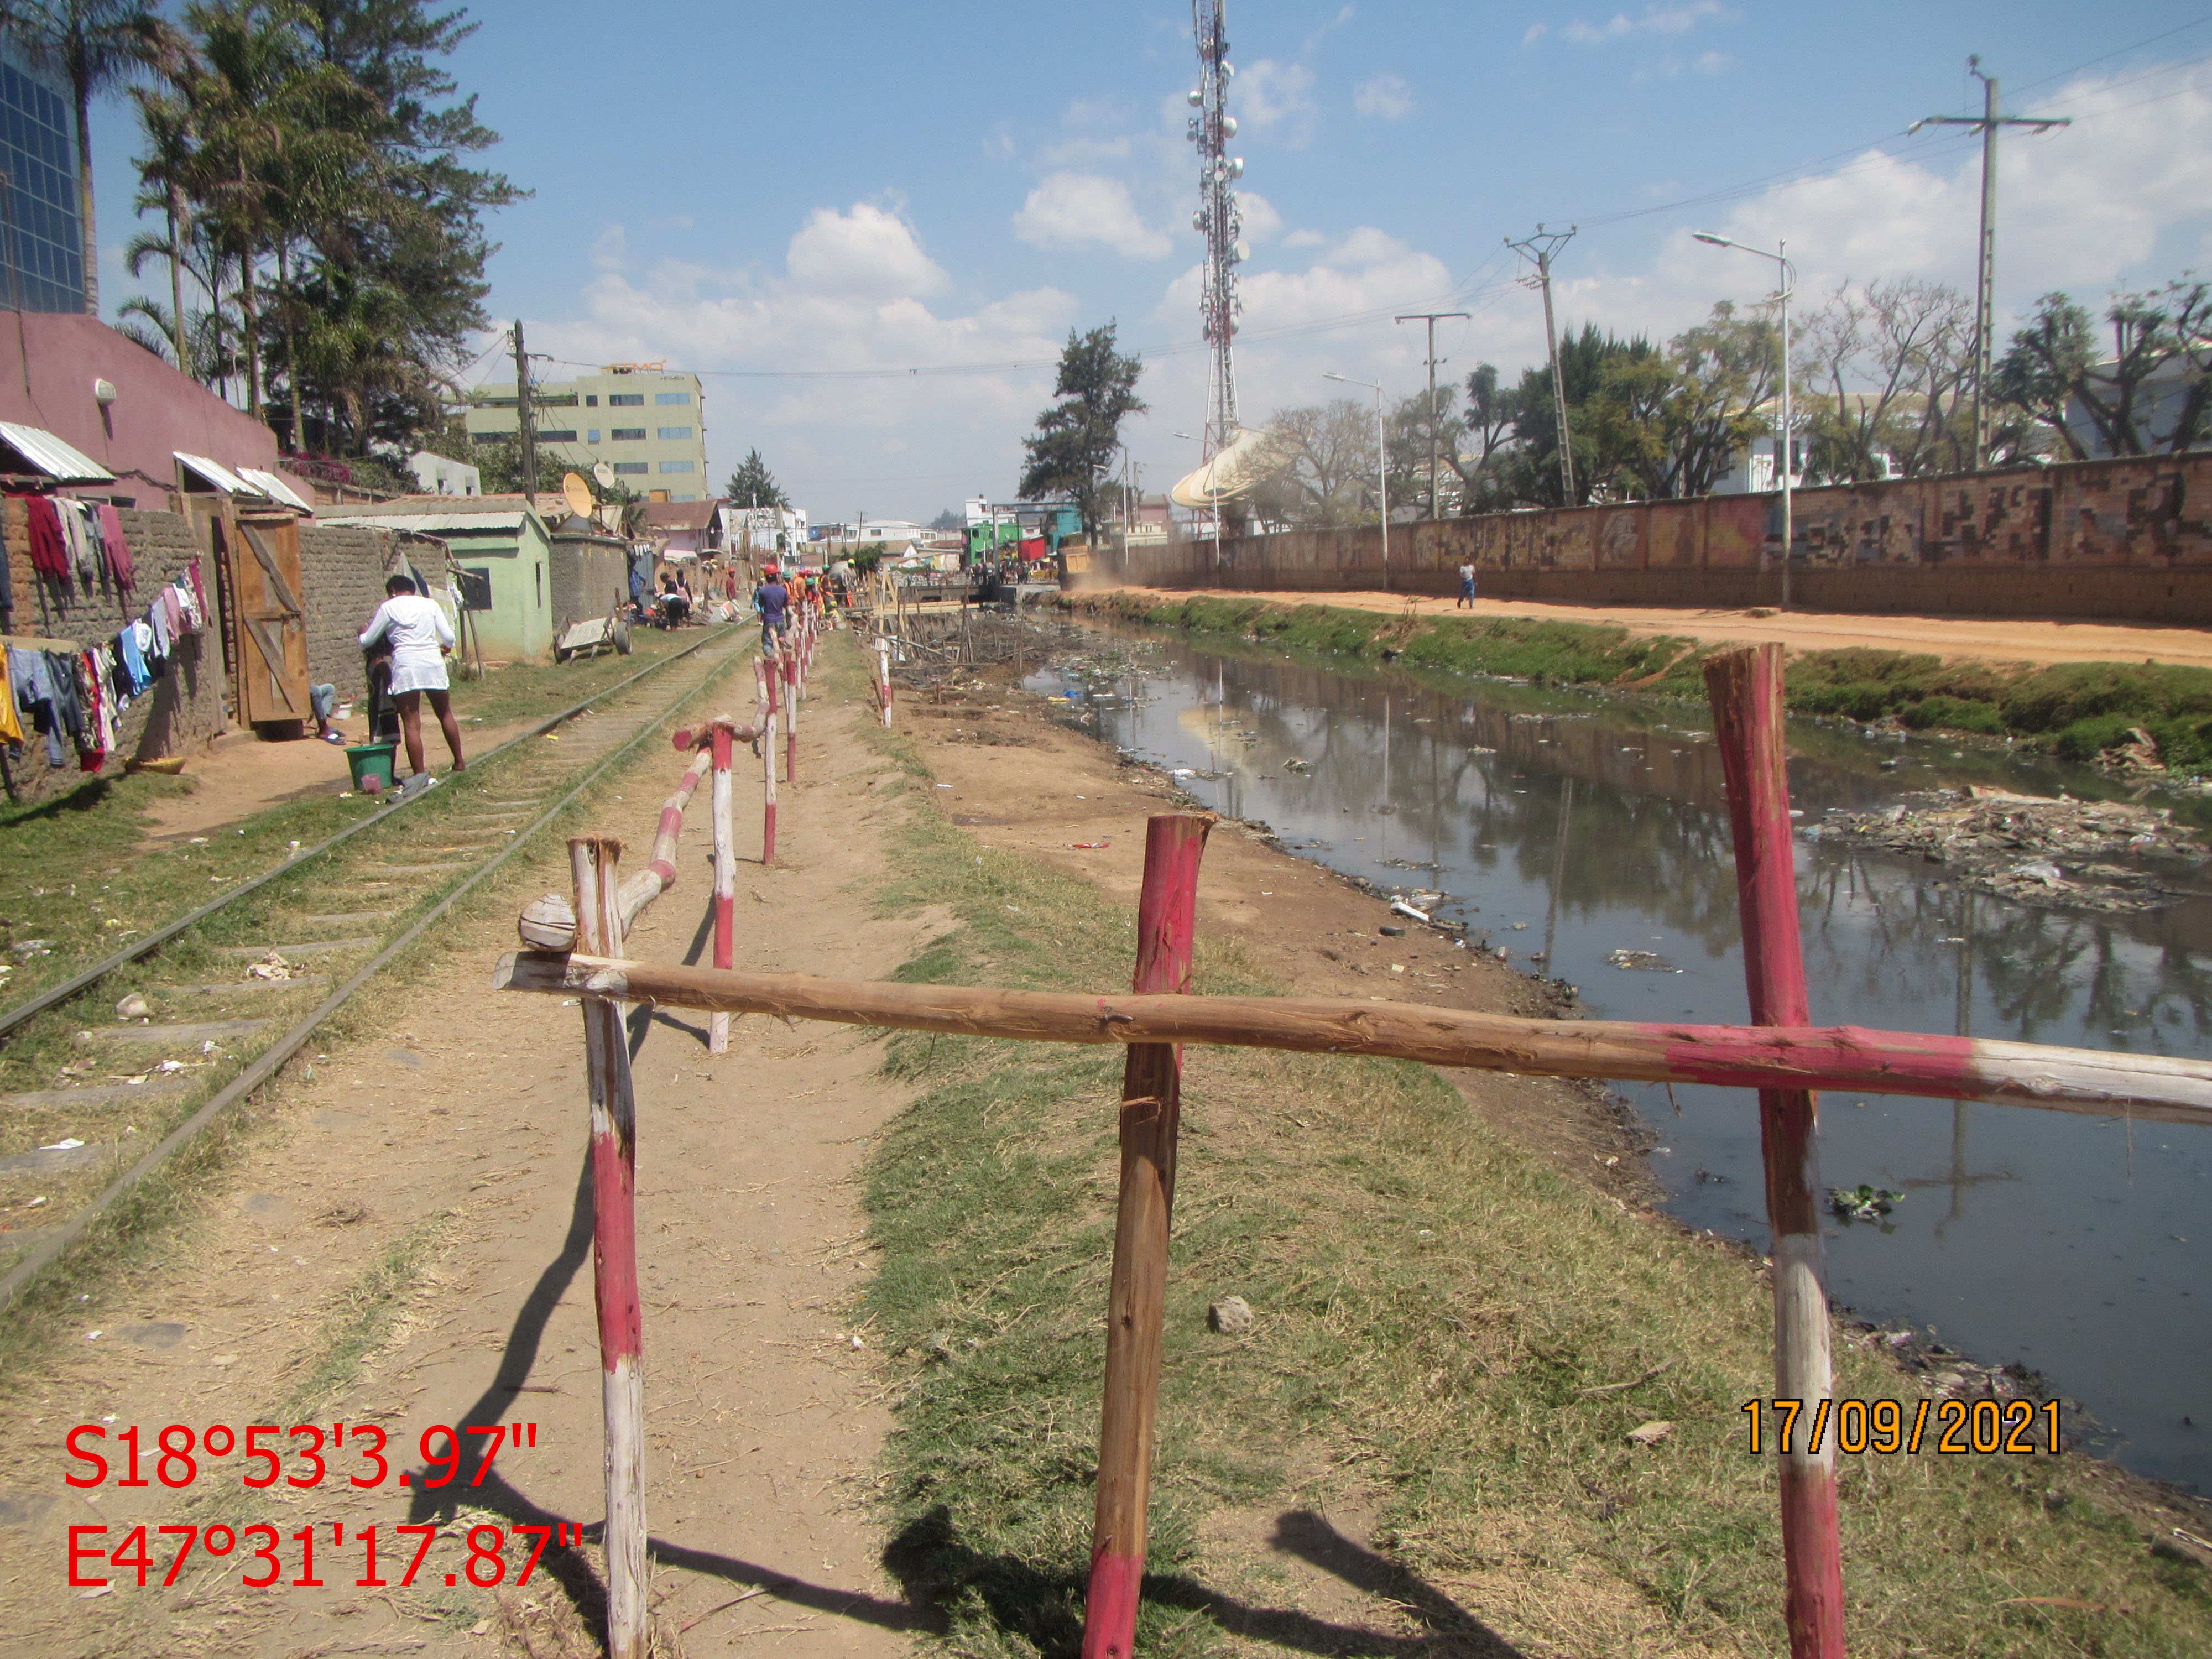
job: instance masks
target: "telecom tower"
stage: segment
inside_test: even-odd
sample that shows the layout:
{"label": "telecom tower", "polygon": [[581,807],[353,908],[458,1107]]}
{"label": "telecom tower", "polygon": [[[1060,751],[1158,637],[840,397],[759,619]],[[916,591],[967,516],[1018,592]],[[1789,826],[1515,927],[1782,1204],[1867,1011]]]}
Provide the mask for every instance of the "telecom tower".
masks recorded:
{"label": "telecom tower", "polygon": [[1210,460],[1233,441],[1238,430],[1231,343],[1241,306],[1237,295],[1236,267],[1249,251],[1240,240],[1241,222],[1232,183],[1242,175],[1244,161],[1224,152],[1237,131],[1237,122],[1224,111],[1228,84],[1236,71],[1226,59],[1225,0],[1193,0],[1194,27],[1201,71],[1200,85],[1187,95],[1195,112],[1187,129],[1200,158],[1200,205],[1193,216],[1194,228],[1206,238],[1206,255],[1201,301],[1204,335],[1211,349],[1209,398],[1202,459]]}

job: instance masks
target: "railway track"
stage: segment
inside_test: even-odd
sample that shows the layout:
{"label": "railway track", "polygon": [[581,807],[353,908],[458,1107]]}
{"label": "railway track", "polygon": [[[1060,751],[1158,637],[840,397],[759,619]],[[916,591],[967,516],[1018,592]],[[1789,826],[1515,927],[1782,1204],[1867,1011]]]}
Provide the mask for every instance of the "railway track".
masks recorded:
{"label": "railway track", "polygon": [[[35,1149],[0,1157],[0,1189],[15,1226],[0,1232],[0,1310],[19,1302],[57,1262],[126,1210],[149,1180],[266,1082],[400,955],[419,943],[456,904],[557,821],[563,811],[742,659],[749,632],[732,626],[556,715],[410,799],[382,810],[0,1015],[0,1122]],[[126,992],[144,999],[145,1012],[124,1021],[113,1005]]]}

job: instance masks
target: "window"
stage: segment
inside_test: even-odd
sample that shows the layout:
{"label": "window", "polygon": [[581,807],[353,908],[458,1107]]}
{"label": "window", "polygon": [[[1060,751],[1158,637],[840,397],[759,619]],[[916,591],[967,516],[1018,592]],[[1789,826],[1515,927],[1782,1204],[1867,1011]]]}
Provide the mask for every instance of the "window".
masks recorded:
{"label": "window", "polygon": [[587,428],[586,443],[596,445],[599,443],[601,440],[599,428]]}
{"label": "window", "polygon": [[694,494],[675,494],[671,498],[673,501],[681,502],[695,501],[699,498]]}
{"label": "window", "polygon": [[478,444],[498,443],[516,438],[519,434],[515,430],[501,431],[488,431],[479,430],[471,434],[474,441]]}
{"label": "window", "polygon": [[616,441],[642,441],[646,438],[646,429],[642,428],[611,428],[611,439]]}
{"label": "window", "polygon": [[695,470],[694,463],[689,460],[664,460],[658,465],[660,474],[691,474]]}
{"label": "window", "polygon": [[648,464],[644,462],[617,462],[613,464],[613,471],[619,475],[642,475],[649,471]]}
{"label": "window", "polygon": [[644,403],[643,393],[628,393],[624,394],[610,394],[608,403],[611,407],[642,407]]}
{"label": "window", "polygon": [[690,395],[688,392],[664,392],[655,393],[655,404],[662,406],[689,406]]}
{"label": "window", "polygon": [[687,426],[678,427],[661,427],[657,428],[657,438],[661,441],[685,441],[693,437],[693,428]]}
{"label": "window", "polygon": [[540,563],[533,565],[535,594],[537,607],[542,610],[544,602],[544,565]]}
{"label": "window", "polygon": [[538,437],[540,441],[550,442],[574,443],[576,440],[577,434],[574,429],[562,430],[544,430],[538,433]]}
{"label": "window", "polygon": [[599,398],[597,394],[586,394],[585,404],[586,407],[599,407]]}

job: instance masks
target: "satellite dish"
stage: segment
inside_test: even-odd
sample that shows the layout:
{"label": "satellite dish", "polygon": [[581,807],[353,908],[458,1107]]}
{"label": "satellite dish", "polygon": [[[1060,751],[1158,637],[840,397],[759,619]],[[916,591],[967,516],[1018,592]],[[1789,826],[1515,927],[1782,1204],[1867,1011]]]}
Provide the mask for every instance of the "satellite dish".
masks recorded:
{"label": "satellite dish", "polygon": [[611,465],[603,460],[595,464],[592,475],[603,488],[612,487],[616,476]]}
{"label": "satellite dish", "polygon": [[570,511],[577,516],[589,518],[593,506],[593,500],[589,488],[580,475],[572,471],[564,474],[562,483],[562,495]]}

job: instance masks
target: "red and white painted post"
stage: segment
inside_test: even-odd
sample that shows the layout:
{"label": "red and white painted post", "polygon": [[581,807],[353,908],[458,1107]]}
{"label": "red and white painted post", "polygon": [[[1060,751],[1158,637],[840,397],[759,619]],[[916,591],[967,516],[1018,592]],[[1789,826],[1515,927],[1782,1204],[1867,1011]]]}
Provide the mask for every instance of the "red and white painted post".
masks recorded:
{"label": "red and white painted post", "polygon": [[787,755],[784,775],[787,781],[795,783],[796,776],[798,710],[801,678],[799,672],[801,647],[796,647],[785,659],[785,724]]}
{"label": "red and white painted post", "polygon": [[878,681],[883,726],[886,730],[891,727],[892,687],[889,665],[890,645],[887,640],[878,637],[876,647],[878,663]]}
{"label": "red and white painted post", "polygon": [[767,866],[774,865],[776,848],[777,801],[775,750],[777,720],[776,714],[772,708],[763,726],[761,747],[764,769],[764,797],[763,843],[763,865]]}
{"label": "red and white painted post", "polygon": [[[1164,1294],[1179,1123],[1180,1046],[1146,1042],[1128,1048],[1120,1117],[1121,1176],[1108,1315],[1107,1358],[1091,1566],[1086,1605],[1083,1659],[1131,1659],[1146,1552],[1147,1517],[1164,1328]],[[1150,818],[1138,921],[1138,953],[1132,988],[1138,993],[1188,993],[1193,953],[1196,882],[1211,817],[1168,814]]]}
{"label": "red and white painted post", "polygon": [[[713,777],[712,797],[714,881],[714,966],[726,969],[734,968],[734,922],[733,904],[735,860],[732,815],[732,794],[731,768],[734,732],[730,721],[717,718],[712,728]],[[731,1017],[726,1011],[710,1014],[710,1054],[728,1053]]]}
{"label": "red and white painted post", "polygon": [[[635,1185],[635,1111],[622,1002],[587,994],[581,1000],[586,1043],[593,1188],[595,1288],[603,1371],[605,1502],[605,1539],[609,1652],[616,1659],[645,1659],[649,1639],[644,1501],[641,1308],[636,1267]],[[620,842],[610,837],[580,837],[569,841],[579,947],[586,951],[618,949],[623,942],[617,898]]]}
{"label": "red and white painted post", "polygon": [[[1832,1409],[1831,1328],[1818,1206],[1817,1103],[1810,1091],[1761,1089],[1759,1097],[1766,1198],[1772,1237],[1777,1396],[1802,1402],[1794,1444],[1782,1448],[1780,1492],[1786,1579],[1785,1618],[1793,1659],[1844,1659],[1845,1643],[1840,1545],[1832,1429],[1814,1452],[1808,1448]],[[1705,675],[1726,780],[1737,872],[1743,949],[1752,1020],[1755,1025],[1802,1027],[1811,1024],[1802,954],[1784,738],[1784,647],[1772,643],[1719,653],[1705,663]]]}

